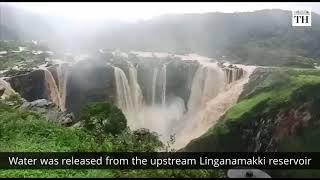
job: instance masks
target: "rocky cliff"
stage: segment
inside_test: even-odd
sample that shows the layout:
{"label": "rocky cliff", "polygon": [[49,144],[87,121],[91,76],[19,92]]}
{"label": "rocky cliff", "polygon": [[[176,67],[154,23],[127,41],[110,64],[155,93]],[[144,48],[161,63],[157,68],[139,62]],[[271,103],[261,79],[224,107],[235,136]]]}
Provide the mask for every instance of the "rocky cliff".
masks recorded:
{"label": "rocky cliff", "polygon": [[[319,114],[320,96],[320,74],[316,71],[290,70],[287,71],[283,70],[269,70],[261,69],[253,73],[251,80],[246,86],[242,96],[238,103],[234,106],[205,134],[189,143],[182,151],[219,151],[223,152],[238,151],[261,151],[265,152],[286,151],[320,151],[320,146],[317,145],[316,138],[319,134],[320,112]],[[258,80],[258,73],[262,79]]]}
{"label": "rocky cliff", "polygon": [[[146,103],[150,104],[152,100],[152,88],[155,69],[158,73],[155,86],[155,93],[159,94],[162,89],[162,81],[166,80],[166,93],[168,97],[173,96],[177,96],[183,99],[186,107],[190,95],[191,85],[194,74],[200,64],[195,61],[182,61],[177,59],[167,58],[160,59],[155,57],[153,58],[140,58],[134,57],[126,58],[115,56],[100,56],[73,64],[69,68],[62,65],[54,65],[47,68],[53,78],[55,84],[61,94],[62,86],[60,81],[66,81],[65,90],[65,107],[68,112],[72,112],[77,115],[82,106],[90,102],[109,101],[115,103],[116,94],[114,72],[114,67],[119,67],[129,78],[129,68],[132,64],[137,70],[137,79],[142,91]],[[10,77],[8,80],[14,90],[15,90],[24,98],[28,101],[33,101],[39,99],[46,99],[51,100],[53,99],[47,78],[44,70],[41,69]],[[155,102],[160,102],[161,100],[159,96],[156,96]],[[161,76],[164,66],[166,71],[165,76]],[[59,98],[61,102],[62,97]]]}
{"label": "rocky cliff", "polygon": [[45,81],[45,75],[43,70],[36,70],[29,73],[28,73],[7,78],[7,80],[11,85],[12,88],[28,101],[33,101],[39,99],[49,99],[49,97]]}

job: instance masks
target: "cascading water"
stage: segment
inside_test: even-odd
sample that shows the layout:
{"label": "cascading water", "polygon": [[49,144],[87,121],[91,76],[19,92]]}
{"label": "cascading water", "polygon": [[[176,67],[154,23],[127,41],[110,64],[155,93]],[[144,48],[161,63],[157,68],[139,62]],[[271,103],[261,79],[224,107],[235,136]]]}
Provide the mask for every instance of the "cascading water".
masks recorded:
{"label": "cascading water", "polygon": [[209,100],[213,98],[222,91],[225,85],[225,82],[224,77],[225,79],[224,72],[216,64],[210,63],[212,64],[202,64],[198,69],[195,74],[194,78],[192,82],[191,91],[190,97],[188,103],[188,110],[189,114],[194,114],[197,110],[202,108],[206,106],[206,104]]}
{"label": "cascading water", "polygon": [[144,123],[145,123],[143,118],[139,117],[139,116],[143,110],[144,101],[142,91],[138,82],[137,74],[137,70],[129,61],[129,85],[131,88],[131,95],[133,107],[133,110],[130,110],[134,113],[133,117],[134,116],[132,121],[134,121],[132,127],[135,128],[143,127]]}
{"label": "cascading water", "polygon": [[135,109],[135,112],[139,112],[140,111],[143,104],[143,97],[141,89],[138,83],[137,76],[137,71],[134,66],[130,63],[129,64],[129,83],[131,88],[133,105]]}
{"label": "cascading water", "polygon": [[161,78],[162,86],[161,101],[162,107],[164,108],[166,104],[166,73],[167,75],[166,70],[167,64],[163,64],[161,71]]}
{"label": "cascading water", "polygon": [[124,113],[128,121],[128,124],[131,129],[146,128],[150,129],[151,131],[155,131],[162,135],[160,138],[166,141],[168,136],[172,131],[170,127],[176,120],[181,119],[183,112],[185,111],[184,106],[184,101],[180,98],[171,99],[168,103],[166,100],[166,68],[166,64],[162,64],[161,68],[157,67],[153,68],[152,77],[151,87],[152,93],[151,104],[147,105],[144,101],[143,95],[139,84],[137,80],[137,71],[133,65],[129,62],[129,68],[128,79],[125,73],[119,67],[114,67],[117,97],[117,105]]}
{"label": "cascading water", "polygon": [[60,102],[61,102],[60,97],[59,90],[56,83],[54,78],[53,78],[52,74],[48,69],[44,68],[41,69],[44,71],[45,75],[45,80],[48,92],[49,92],[49,96],[53,103],[57,105],[60,109],[61,105]]}
{"label": "cascading water", "polygon": [[[180,130],[176,138],[175,148],[181,148],[193,139],[199,137],[215,124],[218,119],[233,105],[236,103],[242,91],[243,86],[247,83],[251,74],[255,68],[254,66],[242,66],[241,69],[244,69],[246,73],[239,81],[236,77],[232,79],[237,81],[230,82],[224,81],[220,81],[225,83],[219,93],[213,98],[208,100],[202,108],[197,111],[194,115],[186,115],[187,122]],[[193,80],[193,84],[195,87],[199,83],[197,77]],[[224,78],[228,79],[230,77],[226,76]],[[220,71],[219,74],[225,74]],[[192,104],[192,98],[191,100],[190,104]],[[238,71],[235,68],[234,71]],[[193,108],[192,106],[188,108]]]}
{"label": "cascading water", "polygon": [[[114,68],[117,96],[117,105],[124,113],[128,121],[128,124],[131,129],[143,128],[147,128],[160,134],[160,139],[165,142],[171,134],[176,134],[176,141],[175,148],[181,148],[191,140],[201,135],[209,129],[237,100],[242,90],[243,85],[247,82],[252,71],[248,66],[235,67],[220,67],[218,63],[206,62],[201,62],[197,70],[192,79],[190,95],[187,105],[188,111],[185,113],[184,100],[176,96],[171,97],[167,99],[166,95],[167,83],[167,64],[157,65],[153,68],[151,86],[148,85],[152,92],[151,103],[145,103],[141,89],[137,79],[137,69],[129,62],[128,80],[124,71],[117,67]],[[144,84],[148,84],[146,81]]]}
{"label": "cascading water", "polygon": [[134,67],[130,65],[129,70],[129,82],[124,72],[120,68],[116,67],[114,67],[114,72],[116,85],[117,101],[117,106],[122,110],[128,121],[128,125],[133,129],[137,129],[140,125],[141,121],[138,120],[142,105],[143,101],[143,98],[140,87],[137,81],[137,73]]}
{"label": "cascading water", "polygon": [[152,86],[152,105],[155,105],[156,99],[156,90],[157,80],[158,72],[158,68],[156,67],[153,71]]}
{"label": "cascading water", "polygon": [[117,97],[117,104],[123,111],[128,112],[133,106],[133,104],[131,96],[131,91],[129,85],[129,83],[124,72],[119,68],[118,67],[114,67],[115,79],[116,83]]}
{"label": "cascading water", "polygon": [[[155,106],[159,101],[160,99],[162,107],[165,107],[166,101],[166,70],[167,64],[163,64],[159,73],[159,67],[156,66],[153,70],[152,82],[151,86],[152,92],[152,106]],[[157,92],[157,87],[160,87],[161,89],[160,88]]]}
{"label": "cascading water", "polygon": [[60,110],[65,111],[66,94],[67,88],[66,90],[67,85],[67,81],[69,74],[68,68],[68,64],[58,64],[57,70],[58,82],[58,86],[60,101]]}

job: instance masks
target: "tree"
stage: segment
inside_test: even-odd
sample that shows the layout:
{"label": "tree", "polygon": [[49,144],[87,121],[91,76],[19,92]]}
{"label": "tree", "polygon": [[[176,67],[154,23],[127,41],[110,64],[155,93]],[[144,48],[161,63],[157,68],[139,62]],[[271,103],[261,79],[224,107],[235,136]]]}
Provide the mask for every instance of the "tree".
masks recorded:
{"label": "tree", "polygon": [[81,109],[79,118],[83,123],[84,128],[95,133],[102,134],[110,134],[114,135],[120,133],[127,128],[127,121],[124,115],[120,109],[113,105],[107,102],[100,102],[96,103],[92,103],[85,106]]}

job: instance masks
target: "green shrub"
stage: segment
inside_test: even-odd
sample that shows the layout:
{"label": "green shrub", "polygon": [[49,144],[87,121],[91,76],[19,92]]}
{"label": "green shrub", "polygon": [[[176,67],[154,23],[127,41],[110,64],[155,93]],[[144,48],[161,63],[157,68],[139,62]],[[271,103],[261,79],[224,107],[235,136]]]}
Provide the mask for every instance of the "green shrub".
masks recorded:
{"label": "green shrub", "polygon": [[127,121],[124,115],[120,109],[113,105],[109,103],[105,102],[99,102],[97,103],[92,103],[85,106],[81,109],[79,118],[83,123],[84,128],[95,133],[100,134],[102,133],[107,134],[111,134],[115,135],[120,133],[127,128]]}
{"label": "green shrub", "polygon": [[5,103],[8,104],[12,105],[16,107],[17,107],[23,104],[23,101],[20,95],[16,93],[14,94],[12,94],[4,99]]}

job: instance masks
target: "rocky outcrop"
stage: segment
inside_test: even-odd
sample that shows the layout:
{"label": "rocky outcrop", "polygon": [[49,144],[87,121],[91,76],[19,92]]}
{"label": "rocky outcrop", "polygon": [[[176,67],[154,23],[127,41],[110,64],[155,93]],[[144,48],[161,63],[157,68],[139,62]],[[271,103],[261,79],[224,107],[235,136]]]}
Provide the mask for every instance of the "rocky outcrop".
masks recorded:
{"label": "rocky outcrop", "polygon": [[[146,60],[138,62],[137,61],[138,80],[144,96],[146,104],[151,104],[152,100],[152,84],[154,76],[155,71],[157,71],[156,88],[156,94],[160,94],[162,90],[163,76],[162,77],[163,66],[166,66],[166,97],[174,96],[178,96],[184,100],[186,106],[189,99],[191,88],[192,81],[195,73],[200,63],[193,61],[184,61],[167,58],[168,59],[156,60]],[[157,103],[161,102],[161,96],[156,96],[155,102]]]}
{"label": "rocky outcrop", "polygon": [[190,96],[192,83],[195,73],[199,67],[199,63],[195,61],[185,61],[175,60],[173,61],[167,65],[167,95],[170,96],[177,96],[183,99],[185,103],[185,107],[187,108],[187,104]]}
{"label": "rocky outcrop", "polygon": [[226,75],[227,79],[227,83],[233,83],[231,82],[236,81],[243,77],[244,73],[244,70],[242,68],[238,68],[237,66],[228,65],[230,66],[224,68]]}
{"label": "rocky outcrop", "polygon": [[11,77],[7,79],[11,86],[16,92],[20,94],[22,98],[26,99],[28,101],[33,101],[39,99],[49,99],[47,88],[45,82],[45,75],[43,70],[36,70],[34,71],[29,73]]}
{"label": "rocky outcrop", "polygon": [[32,102],[25,101],[20,107],[20,109],[27,110],[29,110],[37,112],[43,115],[47,120],[56,122],[68,127],[74,124],[76,120],[73,114],[74,113],[68,113],[59,111],[55,104],[45,99],[37,99],[39,100],[31,101]]}
{"label": "rocky outcrop", "polygon": [[[187,109],[187,105],[191,91],[193,79],[197,70],[200,65],[198,61],[183,60],[173,57],[168,57],[164,58],[154,57],[145,58],[133,56],[126,57],[115,56],[108,54],[93,57],[84,61],[80,61],[72,66],[64,65],[52,65],[45,70],[38,70],[21,75],[10,77],[10,83],[15,90],[20,93],[22,97],[29,101],[33,101],[39,99],[46,99],[58,104],[62,111],[73,112],[77,118],[82,107],[91,102],[95,102],[108,101],[115,104],[117,94],[116,89],[114,73],[114,67],[120,68],[125,74],[129,82],[130,80],[133,67],[137,73],[137,80],[142,92],[144,101],[148,106],[152,103],[161,104],[165,95],[165,99],[171,99],[171,97],[180,97],[185,102],[185,109]],[[228,76],[227,81],[230,83],[239,79],[243,76],[243,69],[231,65],[223,68]],[[67,82],[65,84],[62,80]]]}
{"label": "rocky outcrop", "polygon": [[4,94],[5,90],[5,88],[1,87],[0,88],[0,97]]}
{"label": "rocky outcrop", "polygon": [[265,87],[262,85],[264,81],[273,71],[274,73],[274,69],[270,68],[266,68],[258,67],[260,68],[256,68],[252,74],[251,74],[249,83],[247,83],[244,87],[242,92],[239,98],[239,100],[250,97],[253,93],[257,93],[258,92]]}
{"label": "rocky outcrop", "polygon": [[[73,112],[77,115],[82,106],[90,102],[106,101],[115,102],[116,93],[114,77],[114,71],[113,66],[118,67],[123,70],[129,80],[129,69],[130,65],[134,66],[137,71],[137,79],[142,91],[145,103],[150,104],[152,96],[152,81],[155,68],[159,69],[159,75],[164,63],[167,63],[166,76],[166,92],[167,96],[179,96],[187,103],[190,95],[191,85],[194,74],[198,66],[198,62],[188,61],[183,61],[171,59],[161,59],[161,60],[138,58],[127,59],[119,57],[110,58],[108,59],[101,58],[90,61],[90,60],[77,63],[71,68],[69,77],[67,83],[66,107],[69,112]],[[161,79],[158,79],[156,86],[156,91],[160,91],[162,88],[160,83]],[[56,76],[54,71],[52,71],[53,76]],[[156,99],[157,103],[162,100]]]}
{"label": "rocky outcrop", "polygon": [[77,117],[81,108],[85,105],[91,102],[95,102],[108,101],[113,103],[115,99],[114,70],[111,65],[107,65],[105,61],[101,61],[93,60],[92,61],[88,60],[89,61],[81,61],[73,66],[71,67],[67,81],[66,104],[66,108],[68,112],[73,112]]}
{"label": "rocky outcrop", "polygon": [[[240,116],[230,116],[227,112],[218,122],[218,123],[202,136],[192,141],[184,148],[180,151],[186,151],[225,152],[241,151],[256,152],[298,151],[320,151],[320,147],[316,143],[319,135],[320,119],[319,104],[320,106],[320,85],[316,79],[311,83],[307,83],[296,89],[296,84],[290,88],[290,82],[282,86],[279,85],[277,90],[266,88],[260,93],[261,89],[257,89],[248,91],[240,102],[245,102],[249,105],[258,101],[258,97],[263,97],[265,93],[269,93],[269,97],[252,106],[249,111],[246,111],[247,106],[243,104],[238,105],[244,113]],[[285,100],[278,100],[285,97],[282,93],[291,93]],[[253,78],[251,84],[247,83],[249,87],[256,82],[258,78]],[[270,73],[264,70],[257,70],[263,75]],[[291,78],[300,77],[293,74]],[[317,78],[314,75],[308,78]],[[254,96],[249,95],[256,91]],[[301,72],[302,77],[306,76]],[[279,96],[277,92],[281,92]],[[272,97],[271,93],[275,93]]]}

